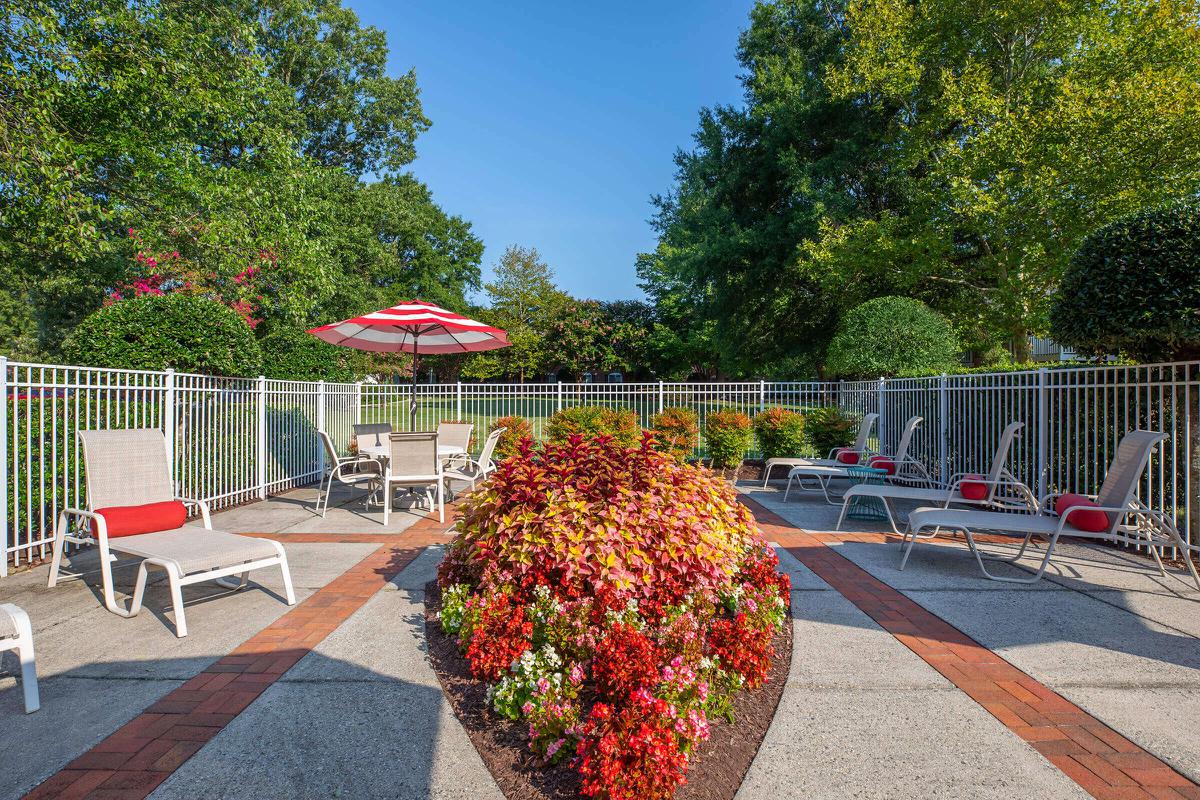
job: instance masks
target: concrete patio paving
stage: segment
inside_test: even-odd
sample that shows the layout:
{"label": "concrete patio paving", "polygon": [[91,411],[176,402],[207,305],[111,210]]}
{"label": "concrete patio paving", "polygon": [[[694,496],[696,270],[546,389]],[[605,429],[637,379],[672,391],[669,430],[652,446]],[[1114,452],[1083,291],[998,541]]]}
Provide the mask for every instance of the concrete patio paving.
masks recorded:
{"label": "concrete patio paving", "polygon": [[[985,581],[961,541],[919,545],[903,573],[897,569],[899,546],[878,536],[820,536],[836,521],[836,509],[808,497],[783,503],[781,491],[742,486],[745,495],[790,523],[768,527],[793,581],[794,650],[791,673],[777,714],[737,798],[971,798],[1200,797],[1200,746],[1191,732],[1200,704],[1200,594],[1174,576],[1162,579],[1148,560],[1108,548],[1067,545],[1059,564],[1039,585],[1017,586]],[[190,636],[174,637],[163,586],[152,587],[141,616],[126,620],[104,611],[96,599],[94,556],[84,552],[72,560],[86,578],[46,590],[44,566],[0,581],[0,600],[24,606],[34,623],[44,708],[33,716],[21,714],[12,656],[5,656],[0,683],[0,798],[17,798],[42,783],[36,797],[304,797],[498,798],[502,796],[443,697],[424,655],[423,586],[434,574],[445,530],[416,511],[395,514],[387,530],[356,496],[340,495],[324,521],[309,509],[315,490],[306,489],[214,515],[215,527],[278,537],[288,549],[299,604],[291,609],[280,602],[278,574],[265,569],[248,591],[193,588],[188,592]],[[951,680],[848,588],[794,556],[817,539],[832,557],[901,596],[1077,706],[1145,750],[1188,778],[1168,787],[1164,771],[1103,773],[1081,771],[1014,733],[1016,723],[999,717],[960,681]],[[262,691],[215,715],[186,711],[202,727],[178,726],[172,747],[146,768],[118,752],[120,742],[144,749],[175,709],[164,697],[202,700],[215,685],[261,677]],[[883,527],[854,522],[855,531],[877,534]],[[133,571],[124,568],[122,590],[128,592]],[[249,666],[260,656],[280,666]]]}

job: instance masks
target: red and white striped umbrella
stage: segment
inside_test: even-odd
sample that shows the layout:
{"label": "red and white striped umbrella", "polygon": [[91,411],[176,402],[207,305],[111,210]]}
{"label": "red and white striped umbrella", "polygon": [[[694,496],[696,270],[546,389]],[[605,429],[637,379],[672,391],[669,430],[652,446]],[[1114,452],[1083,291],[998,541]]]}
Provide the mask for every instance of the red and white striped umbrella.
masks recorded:
{"label": "red and white striped umbrella", "polygon": [[410,428],[415,428],[416,412],[417,357],[422,354],[441,354],[485,351],[510,346],[505,331],[454,313],[433,304],[414,300],[362,316],[310,329],[309,333],[329,343],[368,351],[389,353],[408,352],[414,354],[412,393],[410,408]]}
{"label": "red and white striped umbrella", "polygon": [[430,303],[411,301],[376,312],[311,329],[309,333],[332,344],[376,352],[404,352],[426,354],[441,354],[485,351],[509,346],[506,332],[454,313]]}

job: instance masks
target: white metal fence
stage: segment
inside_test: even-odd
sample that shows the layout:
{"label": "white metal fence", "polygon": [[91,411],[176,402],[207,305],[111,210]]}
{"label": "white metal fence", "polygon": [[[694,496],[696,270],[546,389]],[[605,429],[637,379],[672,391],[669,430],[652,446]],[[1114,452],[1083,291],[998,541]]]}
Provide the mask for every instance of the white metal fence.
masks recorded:
{"label": "white metal fence", "polygon": [[[432,429],[440,420],[471,420],[481,432],[500,416],[518,415],[529,421],[540,438],[546,419],[558,409],[583,404],[635,409],[644,427],[664,407],[685,406],[697,412],[702,424],[711,410],[730,406],[751,414],[776,404],[801,411],[833,405],[855,413],[880,412],[879,447],[893,449],[905,419],[915,414],[924,417],[912,449],[936,477],[984,468],[1002,428],[1013,419],[1026,423],[1011,460],[1014,473],[1042,493],[1066,489],[1091,493],[1097,489],[1120,436],[1132,428],[1158,429],[1169,435],[1142,486],[1142,499],[1175,514],[1188,542],[1200,527],[1194,498],[1200,478],[1200,362],[1156,365],[1079,367],[1019,372],[851,382],[780,382],[572,384],[447,384],[418,386],[417,428]],[[325,464],[315,431],[324,428],[344,448],[355,422],[389,422],[402,429],[408,426],[410,388],[406,385],[334,384],[16,363],[0,358],[0,482],[7,487],[0,503],[0,573],[47,554],[57,509],[84,503],[76,430],[100,428],[157,427],[166,433],[181,494],[206,499],[217,509],[316,481]]]}

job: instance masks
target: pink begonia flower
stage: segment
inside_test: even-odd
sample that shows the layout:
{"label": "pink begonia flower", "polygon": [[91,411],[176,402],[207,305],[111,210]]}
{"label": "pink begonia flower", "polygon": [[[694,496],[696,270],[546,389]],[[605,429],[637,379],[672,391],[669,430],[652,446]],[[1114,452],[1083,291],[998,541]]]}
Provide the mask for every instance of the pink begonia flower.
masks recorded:
{"label": "pink begonia flower", "polygon": [[549,745],[547,749],[546,758],[548,759],[552,759],[565,743],[565,738],[560,738]]}
{"label": "pink begonia flower", "polygon": [[533,712],[534,708],[533,704],[529,701],[526,701],[522,706],[521,710],[524,715],[527,716]]}

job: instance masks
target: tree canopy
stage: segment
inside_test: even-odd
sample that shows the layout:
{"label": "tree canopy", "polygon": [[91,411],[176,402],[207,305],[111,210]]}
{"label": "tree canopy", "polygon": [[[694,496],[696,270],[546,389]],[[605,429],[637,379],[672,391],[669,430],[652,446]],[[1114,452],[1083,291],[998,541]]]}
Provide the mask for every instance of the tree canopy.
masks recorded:
{"label": "tree canopy", "polygon": [[1200,190],[1200,5],[1192,0],[992,3],[981,0],[777,0],[757,4],[739,44],[745,105],[702,109],[693,149],[676,155],[676,185],[656,200],[659,247],[638,261],[646,290],[666,313],[685,308],[690,321],[680,339],[710,338],[724,371],[741,375],[817,372],[838,318],[855,305],[876,296],[898,294],[921,300],[948,316],[965,343],[981,351],[1002,342],[1024,358],[1027,334],[1047,331],[1050,296],[1074,250],[1088,233],[1120,215]]}

